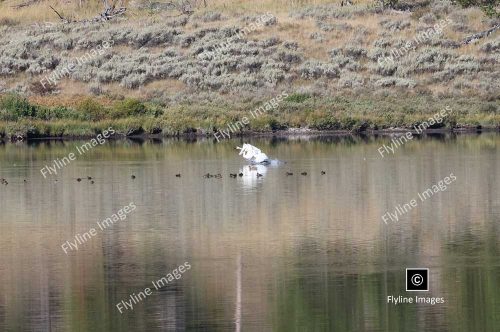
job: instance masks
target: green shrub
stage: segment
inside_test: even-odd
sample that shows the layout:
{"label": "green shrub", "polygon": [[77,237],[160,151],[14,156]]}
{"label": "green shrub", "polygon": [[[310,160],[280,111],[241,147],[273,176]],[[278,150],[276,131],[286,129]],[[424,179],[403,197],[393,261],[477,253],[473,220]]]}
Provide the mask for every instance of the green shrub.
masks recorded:
{"label": "green shrub", "polygon": [[303,113],[307,114],[306,119],[307,126],[312,129],[321,130],[335,130],[340,129],[340,124],[336,116],[334,116],[332,111],[323,111],[317,110],[315,111],[307,110]]}
{"label": "green shrub", "polygon": [[323,114],[324,115],[318,115],[312,116],[308,118],[307,122],[310,128],[318,130],[336,130],[340,129],[341,125],[338,119],[334,117],[336,116]]}
{"label": "green shrub", "polygon": [[143,122],[142,126],[145,132],[149,134],[158,134],[162,132],[162,129],[164,125],[164,121],[157,119],[152,118],[148,118]]}
{"label": "green shrub", "polygon": [[278,121],[277,119],[271,116],[267,115],[264,115],[250,120],[250,126],[252,130],[257,131],[266,131],[273,130],[271,131],[286,129],[286,126]]}
{"label": "green shrub", "polygon": [[499,17],[500,13],[496,11],[496,6],[498,6],[498,0],[455,0],[455,3],[457,3],[466,8],[468,7],[472,7],[476,6],[481,8],[485,13],[487,15],[491,17]]}
{"label": "green shrub", "polygon": [[29,101],[25,98],[15,94],[7,94],[0,98],[0,119],[7,121],[15,121],[21,118],[31,117],[35,117],[37,112],[37,108],[29,103]]}
{"label": "green shrub", "polygon": [[359,122],[357,120],[349,116],[343,118],[342,117],[340,121],[341,129],[346,130],[352,130],[356,128],[356,124]]}
{"label": "green shrub", "polygon": [[500,16],[500,12],[497,12],[494,5],[490,4],[489,5],[483,6],[482,5],[482,9],[487,16],[491,17],[495,17],[499,18]]}
{"label": "green shrub", "polygon": [[154,117],[157,118],[164,114],[164,107],[158,104],[153,102],[154,103],[148,103],[148,105],[146,107],[146,114]]}
{"label": "green shrub", "polygon": [[40,137],[40,130],[30,121],[26,121],[22,120],[24,121],[11,122],[7,124],[6,129],[7,133],[12,136],[12,135],[19,136],[26,138],[29,138]]}
{"label": "green shrub", "polygon": [[106,116],[106,112],[104,107],[99,103],[92,98],[89,97],[82,101],[75,109],[88,120],[97,121],[104,119]]}
{"label": "green shrub", "polygon": [[125,117],[145,115],[146,111],[146,106],[141,102],[136,99],[130,98],[126,98],[125,100],[116,102],[113,107],[112,115],[116,118]]}
{"label": "green shrub", "polygon": [[70,119],[79,120],[84,120],[89,119],[84,114],[68,108],[59,106],[60,107],[49,108],[51,107],[39,107],[37,111],[36,118],[42,120]]}
{"label": "green shrub", "polygon": [[493,6],[497,4],[498,2],[498,0],[456,0],[454,1],[464,7],[481,6],[486,6],[491,5]]}
{"label": "green shrub", "polygon": [[45,129],[43,132],[44,136],[57,137],[61,137],[65,136],[66,132],[66,124],[61,122],[50,122],[52,123],[48,123],[44,124]]}
{"label": "green shrub", "polygon": [[310,98],[312,97],[308,94],[302,93],[294,93],[289,96],[285,98],[285,101],[299,103],[301,103]]}

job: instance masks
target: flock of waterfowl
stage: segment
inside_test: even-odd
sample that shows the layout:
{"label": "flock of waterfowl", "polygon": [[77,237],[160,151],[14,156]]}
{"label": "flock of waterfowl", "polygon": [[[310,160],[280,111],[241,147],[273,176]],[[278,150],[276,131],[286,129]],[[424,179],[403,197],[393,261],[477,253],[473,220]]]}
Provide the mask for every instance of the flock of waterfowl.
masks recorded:
{"label": "flock of waterfowl", "polygon": [[[88,176],[87,175],[87,180],[89,180],[91,184],[94,184],[94,181],[92,177]],[[76,178],[77,182],[81,182],[82,180],[82,178],[77,178],[77,180]]]}
{"label": "flock of waterfowl", "polygon": [[[0,178],[0,185],[7,185],[10,183],[4,178]],[[27,180],[25,179],[22,181],[25,183],[27,183]]]}
{"label": "flock of waterfowl", "polygon": [[[222,176],[220,173],[216,174],[212,174],[208,173],[202,176],[205,178],[222,178]],[[230,178],[244,177],[244,174],[240,172],[241,173],[229,173]],[[292,172],[285,172],[286,176],[292,176],[295,174]],[[256,176],[258,177],[262,177],[264,175],[263,174],[256,172]],[[306,172],[301,172],[300,174],[303,176],[307,176],[309,174]],[[321,175],[325,175],[326,173],[327,172],[322,170],[321,173]],[[176,176],[180,177],[180,174],[176,175]]]}
{"label": "flock of waterfowl", "polygon": [[[216,178],[220,179],[223,177],[222,174],[218,173],[219,174],[212,174],[208,173],[202,176],[205,178]],[[230,178],[244,177],[244,174],[240,172],[241,173],[229,173]],[[0,178],[0,185],[8,185],[8,181],[4,178]],[[95,183],[93,177],[87,175],[86,179],[91,183],[89,184],[93,184]],[[292,172],[285,172],[286,176],[292,176],[295,174]],[[263,174],[256,172],[257,179],[263,176]],[[80,182],[85,178],[76,178],[76,182]],[[307,177],[308,173],[306,172],[301,172],[300,174]],[[136,176],[132,174],[130,179],[136,179]],[[180,174],[175,174],[176,177],[180,178],[182,174],[178,173]],[[321,175],[325,175],[326,173],[325,171],[321,171]],[[24,183],[28,182],[26,181],[28,180],[24,179]],[[57,182],[57,179],[54,181]]]}
{"label": "flock of waterfowl", "polygon": [[[239,155],[242,155],[245,159],[250,160],[262,160],[263,162],[272,163],[273,161],[268,158],[266,154],[261,152],[261,150],[249,144],[243,144],[243,147],[237,147],[240,151]],[[220,179],[223,177],[221,173],[215,174],[208,173],[202,176],[205,178],[215,178]],[[250,170],[255,170],[256,176],[258,178],[265,176],[257,171],[259,169],[255,166],[249,166]],[[229,173],[230,178],[244,177],[244,173],[240,172],[241,173]],[[8,185],[8,181],[4,178],[0,178],[0,184],[4,185]],[[94,184],[95,183],[91,175],[86,177],[90,184]],[[286,176],[292,176],[295,174],[292,172],[285,172]],[[308,173],[304,171],[300,173],[303,177],[308,175]],[[81,182],[83,178],[76,178],[76,182]],[[132,180],[136,179],[136,176],[132,173],[131,178]],[[181,177],[181,173],[175,174],[177,178]],[[320,175],[325,175],[326,173],[323,169]],[[24,183],[28,182],[25,178]],[[53,181],[57,182],[57,178]]]}

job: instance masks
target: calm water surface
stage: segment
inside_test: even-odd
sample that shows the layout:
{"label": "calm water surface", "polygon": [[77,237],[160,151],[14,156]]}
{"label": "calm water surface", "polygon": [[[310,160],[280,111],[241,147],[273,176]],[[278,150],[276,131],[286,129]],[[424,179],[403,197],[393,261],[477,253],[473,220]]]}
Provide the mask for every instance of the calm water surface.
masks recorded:
{"label": "calm water surface", "polygon": [[[390,138],[336,138],[279,140],[254,139],[249,142],[260,147],[270,156],[287,162],[285,166],[250,169],[234,149],[240,140],[217,143],[210,141],[115,141],[97,147],[46,180],[39,172],[43,166],[76,150],[83,142],[46,142],[0,145],[0,176],[10,183],[0,187],[0,331],[413,331],[498,331],[500,327],[500,136],[485,134],[478,136],[435,137],[412,141],[382,160],[376,149]],[[430,269],[430,292],[417,295],[444,297],[445,304],[387,304],[387,295],[416,296],[405,291],[405,267],[426,267]],[[382,223],[381,215],[410,200],[452,172],[458,180],[394,222]],[[115,305],[132,293],[136,294],[186,261],[193,267],[176,280],[120,314]],[[66,255],[60,245],[85,232],[132,201],[137,209]],[[205,173],[222,173],[222,179],[202,178]],[[234,180],[228,174],[241,172],[245,175]],[[94,185],[85,177],[94,177]]]}

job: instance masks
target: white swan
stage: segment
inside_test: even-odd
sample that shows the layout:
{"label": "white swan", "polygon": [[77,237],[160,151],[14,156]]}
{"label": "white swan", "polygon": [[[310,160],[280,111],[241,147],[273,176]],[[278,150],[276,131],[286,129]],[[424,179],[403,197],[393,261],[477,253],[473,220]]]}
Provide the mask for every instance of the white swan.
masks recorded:
{"label": "white swan", "polygon": [[244,143],[242,147],[238,147],[236,148],[240,150],[239,155],[241,155],[247,160],[253,163],[259,164],[262,163],[268,163],[270,162],[268,156],[255,146],[245,143]]}

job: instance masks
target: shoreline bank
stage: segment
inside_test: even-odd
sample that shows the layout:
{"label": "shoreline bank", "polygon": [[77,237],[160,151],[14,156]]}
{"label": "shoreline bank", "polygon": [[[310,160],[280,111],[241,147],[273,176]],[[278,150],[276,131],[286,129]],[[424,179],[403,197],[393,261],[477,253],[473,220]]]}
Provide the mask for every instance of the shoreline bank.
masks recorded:
{"label": "shoreline bank", "polygon": [[217,137],[221,140],[234,137],[259,136],[281,136],[329,134],[338,135],[354,133],[389,133],[406,132],[424,128],[426,132],[455,131],[500,130],[499,104],[497,99],[485,101],[478,98],[435,98],[431,96],[368,96],[358,95],[338,96],[333,98],[294,93],[276,103],[274,108],[268,106],[256,117],[248,117],[248,112],[266,104],[267,98],[252,101],[218,102],[194,102],[190,104],[158,104],[153,101],[144,101],[128,98],[107,105],[103,100],[87,97],[71,106],[60,101],[51,105],[42,104],[30,101],[19,95],[0,95],[0,139],[14,141],[48,138],[62,139],[81,138],[90,138],[112,127],[120,137]]}

